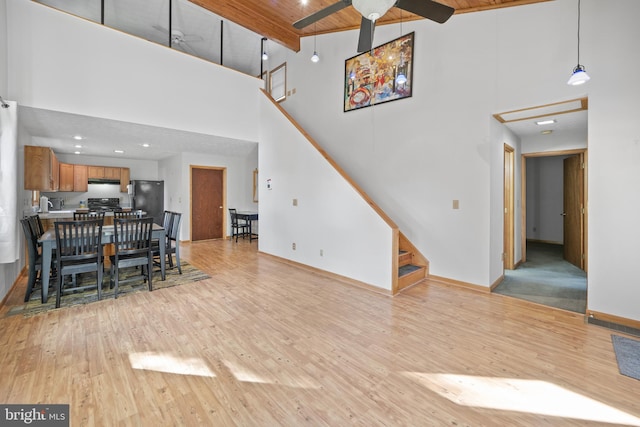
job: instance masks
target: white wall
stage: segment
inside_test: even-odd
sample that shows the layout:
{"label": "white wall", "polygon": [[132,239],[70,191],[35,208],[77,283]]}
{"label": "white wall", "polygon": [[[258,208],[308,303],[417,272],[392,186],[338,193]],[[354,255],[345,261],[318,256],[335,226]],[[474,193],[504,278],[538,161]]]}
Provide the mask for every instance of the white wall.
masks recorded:
{"label": "white wall", "polygon": [[[368,203],[326,160],[323,156],[273,104],[265,95],[261,103],[261,133],[259,149],[260,193],[260,219],[261,229],[259,243],[260,251],[334,273],[391,291],[392,285],[392,262],[393,256],[392,229],[371,207]],[[266,188],[268,180],[272,188]]]}
{"label": "white wall", "polygon": [[7,23],[6,0],[0,0],[0,95],[3,99],[8,100],[8,77],[7,54],[8,45],[7,41],[8,37],[7,32]]}
{"label": "white wall", "polygon": [[6,0],[8,9],[9,69],[8,80],[10,95],[22,105],[31,107],[86,115],[225,137],[248,141],[258,141],[258,121],[245,118],[258,116],[257,99],[263,81],[244,74],[129,35],[95,23],[77,18],[34,2],[19,0]]}
{"label": "white wall", "polygon": [[[489,169],[502,166],[495,151],[502,151],[500,132],[491,132],[490,119],[494,113],[584,97],[589,97],[589,234],[589,309],[639,320],[640,288],[634,286],[635,245],[640,237],[640,227],[634,218],[640,203],[640,169],[634,166],[640,150],[640,108],[636,102],[640,83],[626,77],[628,70],[640,65],[640,52],[635,45],[640,38],[640,27],[634,22],[640,14],[640,2],[630,0],[582,1],[581,60],[593,79],[584,86],[572,87],[565,84],[576,61],[576,27],[577,3],[572,0],[556,1],[454,16],[443,26],[424,20],[404,23],[402,33],[416,31],[414,72],[415,82],[413,98],[346,113],[342,111],[344,60],[355,54],[357,31],[317,36],[316,45],[322,61],[312,65],[313,37],[304,38],[299,54],[273,52],[274,64],[286,59],[288,68],[287,85],[297,91],[282,104],[290,113],[386,211],[415,245],[431,260],[430,273],[488,287],[502,272],[495,265],[502,248],[494,218],[503,214],[496,201],[503,185],[501,175]],[[522,142],[522,152],[575,148],[576,141],[546,141],[540,147]],[[400,36],[398,24],[376,28],[375,45]],[[460,211],[451,210],[451,200],[460,199]]]}
{"label": "white wall", "polygon": [[560,214],[564,211],[563,162],[567,156],[553,156],[549,157],[535,157],[527,159],[526,174],[526,187],[527,228],[526,233],[527,239],[539,240],[552,243],[563,244],[564,240],[563,232],[564,218]]}

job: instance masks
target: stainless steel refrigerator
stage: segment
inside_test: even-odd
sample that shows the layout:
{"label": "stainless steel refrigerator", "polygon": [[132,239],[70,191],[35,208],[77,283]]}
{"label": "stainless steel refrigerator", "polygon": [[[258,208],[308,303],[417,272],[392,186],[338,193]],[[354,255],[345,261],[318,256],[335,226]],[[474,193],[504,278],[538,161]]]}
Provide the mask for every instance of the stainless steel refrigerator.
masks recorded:
{"label": "stainless steel refrigerator", "polygon": [[164,181],[131,180],[129,188],[129,194],[131,198],[131,205],[134,210],[141,210],[147,213],[147,216],[153,217],[156,224],[162,225],[164,208]]}

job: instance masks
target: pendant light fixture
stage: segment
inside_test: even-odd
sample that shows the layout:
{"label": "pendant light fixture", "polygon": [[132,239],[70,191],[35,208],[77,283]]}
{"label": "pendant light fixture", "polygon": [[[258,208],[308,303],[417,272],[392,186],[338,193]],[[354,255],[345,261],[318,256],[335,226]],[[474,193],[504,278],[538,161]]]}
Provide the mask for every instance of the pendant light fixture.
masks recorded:
{"label": "pendant light fixture", "polygon": [[266,46],[265,46],[267,39],[268,38],[264,37],[262,39],[262,60],[264,61],[268,60],[268,55],[266,50]]}
{"label": "pendant light fixture", "polygon": [[319,62],[320,58],[317,52],[316,45],[316,40],[317,34],[316,29],[316,25],[314,22],[314,52],[310,59],[311,59],[312,62],[315,63]]}
{"label": "pendant light fixture", "polygon": [[[404,60],[402,51],[400,51],[400,63],[398,68],[398,72],[396,78],[396,84],[398,85],[402,85],[406,83],[407,82],[407,78],[405,73],[404,72]],[[400,37],[402,37],[402,10],[400,10]]]}
{"label": "pendant light fixture", "polygon": [[580,13],[581,0],[578,0],[578,27],[577,37],[578,43],[577,48],[578,58],[577,66],[574,68],[571,76],[567,83],[568,84],[574,86],[583,84],[587,82],[590,78],[586,72],[584,66],[580,64],[580,19],[581,11]]}

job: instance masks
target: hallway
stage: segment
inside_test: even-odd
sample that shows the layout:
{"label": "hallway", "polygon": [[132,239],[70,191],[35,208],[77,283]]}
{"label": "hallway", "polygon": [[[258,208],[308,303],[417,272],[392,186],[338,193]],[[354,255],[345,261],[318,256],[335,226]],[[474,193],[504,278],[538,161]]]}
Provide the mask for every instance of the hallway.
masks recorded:
{"label": "hallway", "polygon": [[587,279],[586,273],[563,259],[563,245],[534,242],[527,242],[527,261],[514,270],[505,270],[503,281],[492,292],[526,300],[549,306],[580,313],[586,313]]}

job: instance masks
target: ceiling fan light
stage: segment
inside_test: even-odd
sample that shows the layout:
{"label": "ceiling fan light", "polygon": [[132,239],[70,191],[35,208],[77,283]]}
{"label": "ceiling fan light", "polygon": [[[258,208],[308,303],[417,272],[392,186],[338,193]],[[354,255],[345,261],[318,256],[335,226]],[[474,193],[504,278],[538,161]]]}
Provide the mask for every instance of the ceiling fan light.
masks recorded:
{"label": "ceiling fan light", "polygon": [[316,51],[314,51],[314,52],[310,59],[311,59],[311,61],[315,63],[319,62],[320,58]]}
{"label": "ceiling fan light", "polygon": [[396,2],[396,0],[353,0],[352,3],[353,7],[364,17],[372,21],[375,21],[384,15]]}
{"label": "ceiling fan light", "polygon": [[590,78],[586,72],[584,66],[578,64],[574,69],[572,74],[570,78],[567,83],[568,84],[574,86],[583,84],[590,80]]}

